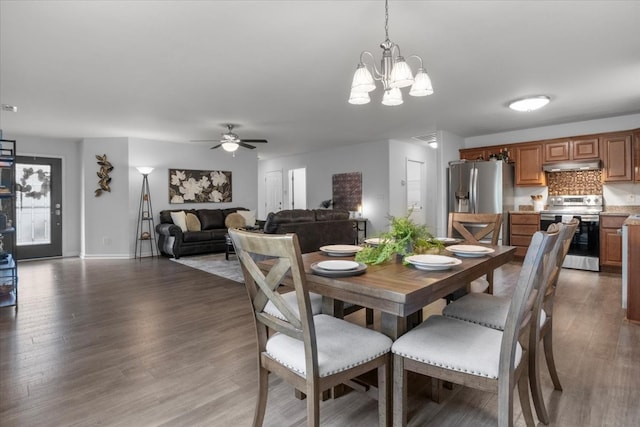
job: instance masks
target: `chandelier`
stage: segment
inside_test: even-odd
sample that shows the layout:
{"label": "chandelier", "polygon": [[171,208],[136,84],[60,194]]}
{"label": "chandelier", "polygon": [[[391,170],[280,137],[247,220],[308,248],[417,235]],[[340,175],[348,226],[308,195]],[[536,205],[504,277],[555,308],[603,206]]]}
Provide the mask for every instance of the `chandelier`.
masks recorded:
{"label": "chandelier", "polygon": [[[388,33],[388,0],[385,0],[385,31],[386,39],[379,45],[383,50],[380,71],[375,64],[375,59],[372,53],[368,51],[363,51],[360,56],[360,61],[355,71],[348,103],[358,105],[366,104],[370,102],[369,92],[376,89],[375,81],[381,81],[384,90],[382,105],[393,106],[403,104],[401,88],[411,86],[409,96],[425,96],[433,94],[433,90],[431,80],[423,66],[423,59],[417,55],[412,55],[408,58],[418,58],[419,66],[415,78],[411,69],[402,56],[398,45],[390,41]],[[374,62],[370,66],[364,62],[365,55],[369,55]]]}

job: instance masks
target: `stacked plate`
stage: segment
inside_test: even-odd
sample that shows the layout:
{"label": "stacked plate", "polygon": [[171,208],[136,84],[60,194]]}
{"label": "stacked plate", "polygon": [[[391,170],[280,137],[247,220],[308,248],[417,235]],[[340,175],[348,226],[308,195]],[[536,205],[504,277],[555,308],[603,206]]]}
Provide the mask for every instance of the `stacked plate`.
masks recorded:
{"label": "stacked plate", "polygon": [[331,277],[344,277],[358,275],[364,273],[367,267],[366,264],[345,260],[332,260],[330,261],[323,261],[314,263],[310,266],[313,273],[324,276]]}
{"label": "stacked plate", "polygon": [[455,255],[465,257],[481,257],[491,253],[495,252],[494,249],[483,246],[471,245],[453,245],[446,247],[446,250],[454,253]]}
{"label": "stacked plate", "polygon": [[439,255],[421,254],[423,255],[414,255],[406,257],[404,260],[412,265],[416,268],[422,270],[430,271],[447,270],[456,265],[461,264],[461,260],[451,257]]}
{"label": "stacked plate", "polygon": [[353,255],[363,249],[362,247],[354,245],[326,245],[328,246],[323,246],[318,249],[328,255],[333,256],[349,256]]}
{"label": "stacked plate", "polygon": [[446,245],[450,245],[455,243],[459,243],[462,242],[462,239],[446,237],[437,237],[434,239],[438,240]]}

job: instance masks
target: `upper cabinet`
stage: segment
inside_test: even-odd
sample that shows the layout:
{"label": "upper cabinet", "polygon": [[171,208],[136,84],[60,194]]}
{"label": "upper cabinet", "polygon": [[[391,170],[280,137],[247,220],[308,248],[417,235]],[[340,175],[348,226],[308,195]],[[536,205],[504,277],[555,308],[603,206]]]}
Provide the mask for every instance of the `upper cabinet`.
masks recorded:
{"label": "upper cabinet", "polygon": [[633,153],[632,153],[634,169],[633,172],[634,177],[634,181],[640,182],[640,130],[636,130],[634,133],[633,146]]}
{"label": "upper cabinet", "polygon": [[549,163],[576,160],[595,160],[600,159],[600,138],[597,136],[591,136],[587,137],[582,137],[567,139],[550,140],[543,143],[544,147],[544,154],[543,163]]}
{"label": "upper cabinet", "polygon": [[535,143],[533,144],[523,144],[513,147],[515,154],[516,171],[515,184],[521,186],[544,186],[546,183],[545,175],[542,169],[543,157],[543,143]]}
{"label": "upper cabinet", "polygon": [[459,150],[460,154],[460,159],[471,160],[469,161],[478,160],[488,160],[487,150],[483,148],[477,149],[473,148],[471,149],[463,149]]}
{"label": "upper cabinet", "polygon": [[633,179],[632,162],[632,146],[633,132],[622,132],[618,133],[606,134],[601,136],[603,157],[603,182],[615,182],[630,181]]}

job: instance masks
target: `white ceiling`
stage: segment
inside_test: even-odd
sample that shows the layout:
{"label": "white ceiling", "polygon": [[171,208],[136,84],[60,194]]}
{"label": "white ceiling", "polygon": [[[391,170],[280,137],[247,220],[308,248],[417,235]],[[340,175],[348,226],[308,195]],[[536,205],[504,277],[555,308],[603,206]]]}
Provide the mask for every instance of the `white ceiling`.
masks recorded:
{"label": "white ceiling", "polygon": [[[398,107],[380,106],[381,90],[372,93],[372,103],[359,107],[346,103],[352,78],[361,50],[370,50],[380,59],[379,43],[384,40],[384,3],[380,1],[1,1],[0,6],[0,103],[19,106],[18,113],[0,112],[0,127],[7,133],[71,138],[125,136],[190,143],[192,139],[218,139],[225,123],[237,123],[236,133],[247,139],[269,139],[255,151],[264,158],[384,139],[404,139],[441,129],[466,137],[640,112],[640,1],[390,1],[389,35],[405,55],[421,54],[434,85],[435,95],[419,98],[405,96],[405,103]],[[531,94],[548,94],[553,100],[545,109],[527,114],[507,110],[507,101]],[[214,144],[202,144],[203,150]]]}

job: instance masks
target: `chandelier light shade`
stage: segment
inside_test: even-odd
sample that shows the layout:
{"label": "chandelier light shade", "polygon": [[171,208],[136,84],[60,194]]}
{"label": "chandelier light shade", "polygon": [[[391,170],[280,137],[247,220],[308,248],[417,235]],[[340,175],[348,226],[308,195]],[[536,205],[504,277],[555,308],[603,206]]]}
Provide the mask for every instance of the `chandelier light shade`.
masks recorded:
{"label": "chandelier light shade", "polygon": [[516,111],[523,112],[529,112],[537,110],[545,106],[550,102],[550,98],[547,96],[534,96],[515,100],[509,103],[509,108]]}
{"label": "chandelier light shade", "polygon": [[[424,67],[422,57],[412,54],[409,59],[416,58],[419,62],[419,67],[415,77],[410,67],[400,52],[400,46],[390,41],[388,33],[388,0],[385,0],[385,31],[386,39],[379,46],[384,50],[379,70],[375,64],[374,55],[368,51],[363,51],[360,56],[360,61],[355,71],[348,103],[358,105],[366,104],[370,102],[369,92],[376,90],[376,81],[381,81],[384,92],[382,101],[383,105],[392,106],[401,105],[403,101],[400,88],[412,86],[408,95],[417,97],[430,95],[434,93],[431,81]],[[365,63],[366,55],[371,58],[372,64]]]}
{"label": "chandelier light shade", "polygon": [[229,142],[223,142],[221,145],[224,150],[228,152],[234,152],[238,149],[239,145],[238,143],[231,141],[227,141]]}

